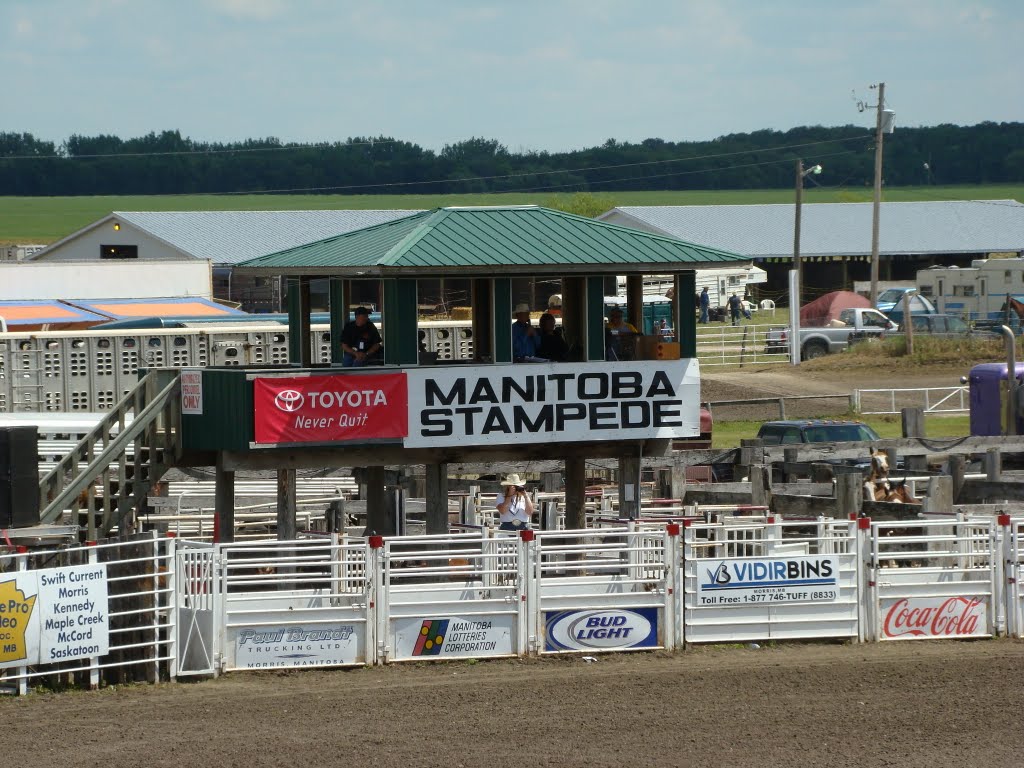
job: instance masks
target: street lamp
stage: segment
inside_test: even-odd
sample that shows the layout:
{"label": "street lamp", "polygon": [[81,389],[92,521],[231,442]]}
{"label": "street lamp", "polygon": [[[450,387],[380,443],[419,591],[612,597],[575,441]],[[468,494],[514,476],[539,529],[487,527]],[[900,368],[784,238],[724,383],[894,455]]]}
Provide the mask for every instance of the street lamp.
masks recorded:
{"label": "street lamp", "polygon": [[800,252],[803,181],[806,176],[820,174],[823,168],[819,163],[805,169],[801,158],[796,161],[795,202],[795,218],[793,260],[793,268],[790,273],[790,363],[797,366],[800,362],[799,329],[799,316],[801,299],[802,271]]}

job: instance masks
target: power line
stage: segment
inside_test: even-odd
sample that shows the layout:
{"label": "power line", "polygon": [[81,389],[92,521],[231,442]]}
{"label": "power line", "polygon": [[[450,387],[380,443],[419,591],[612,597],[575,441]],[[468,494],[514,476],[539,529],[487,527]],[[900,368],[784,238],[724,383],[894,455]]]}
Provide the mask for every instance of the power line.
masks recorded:
{"label": "power line", "polygon": [[[772,152],[810,147],[856,140],[865,141],[871,137],[863,136],[828,140],[768,148],[761,148],[689,157],[564,169],[536,171],[486,176],[477,176],[401,182],[384,182],[371,184],[322,186],[318,187],[286,188],[190,194],[234,195],[265,194],[284,194],[306,192],[349,191],[353,190],[443,184],[478,181],[486,181],[606,170],[718,159],[761,152]],[[731,166],[724,168],[703,169],[651,175],[627,177],[605,181],[587,182],[593,184],[625,180],[660,178],[671,176],[694,174],[780,163],[791,161],[786,159]],[[497,193],[540,191],[578,185],[580,181],[567,184],[501,190]],[[821,156],[828,157],[837,154],[856,154],[855,149]]]}

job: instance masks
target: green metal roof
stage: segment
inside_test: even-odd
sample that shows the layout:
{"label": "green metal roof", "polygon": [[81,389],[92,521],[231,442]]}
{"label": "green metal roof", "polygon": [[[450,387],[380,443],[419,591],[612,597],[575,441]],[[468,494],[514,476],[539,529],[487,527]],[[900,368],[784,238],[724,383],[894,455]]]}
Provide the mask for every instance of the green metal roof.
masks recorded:
{"label": "green metal roof", "polygon": [[638,271],[642,267],[731,266],[750,259],[734,253],[692,244],[672,237],[647,233],[537,206],[446,208],[423,212],[239,263],[239,268],[277,274],[362,275],[409,273],[442,274],[457,272],[517,273],[604,272]]}

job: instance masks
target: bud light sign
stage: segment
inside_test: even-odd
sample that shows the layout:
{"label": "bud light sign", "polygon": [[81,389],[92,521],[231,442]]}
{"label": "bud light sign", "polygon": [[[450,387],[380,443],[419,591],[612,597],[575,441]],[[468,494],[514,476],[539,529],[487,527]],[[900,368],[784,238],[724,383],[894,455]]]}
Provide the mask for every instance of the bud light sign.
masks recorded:
{"label": "bud light sign", "polygon": [[774,558],[750,558],[716,561],[704,561],[698,566],[697,581],[698,606],[736,606],[759,603],[772,604],[800,602],[836,602],[839,598],[839,564],[836,556],[795,556]]}
{"label": "bud light sign", "polygon": [[601,651],[655,648],[660,646],[658,639],[658,608],[649,607],[633,609],[613,609],[578,611],[559,611],[545,612],[545,652],[573,651]]}

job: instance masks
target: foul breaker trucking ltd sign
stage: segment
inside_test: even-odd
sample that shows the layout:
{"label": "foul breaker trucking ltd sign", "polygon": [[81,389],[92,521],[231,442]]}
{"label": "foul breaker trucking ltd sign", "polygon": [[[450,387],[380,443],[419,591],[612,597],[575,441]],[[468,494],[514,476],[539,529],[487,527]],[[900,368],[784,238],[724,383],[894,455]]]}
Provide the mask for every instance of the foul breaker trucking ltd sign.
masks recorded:
{"label": "foul breaker trucking ltd sign", "polygon": [[539,364],[414,369],[409,371],[409,424],[404,446],[412,448],[540,442],[615,441],[660,438],[681,438],[699,436],[699,373],[695,359],[653,363],[605,362],[567,365]]}
{"label": "foul breaker trucking ltd sign", "polygon": [[255,443],[262,444],[341,441],[402,438],[407,434],[408,411],[406,377],[403,373],[386,374],[362,374],[277,378],[256,378],[254,384]]}
{"label": "foul breaker trucking ltd sign", "polygon": [[739,606],[759,603],[772,604],[803,602],[836,602],[839,598],[839,562],[835,556],[793,556],[773,558],[748,558],[717,561],[713,560],[703,561],[698,565],[697,582],[697,605],[702,606]]}

